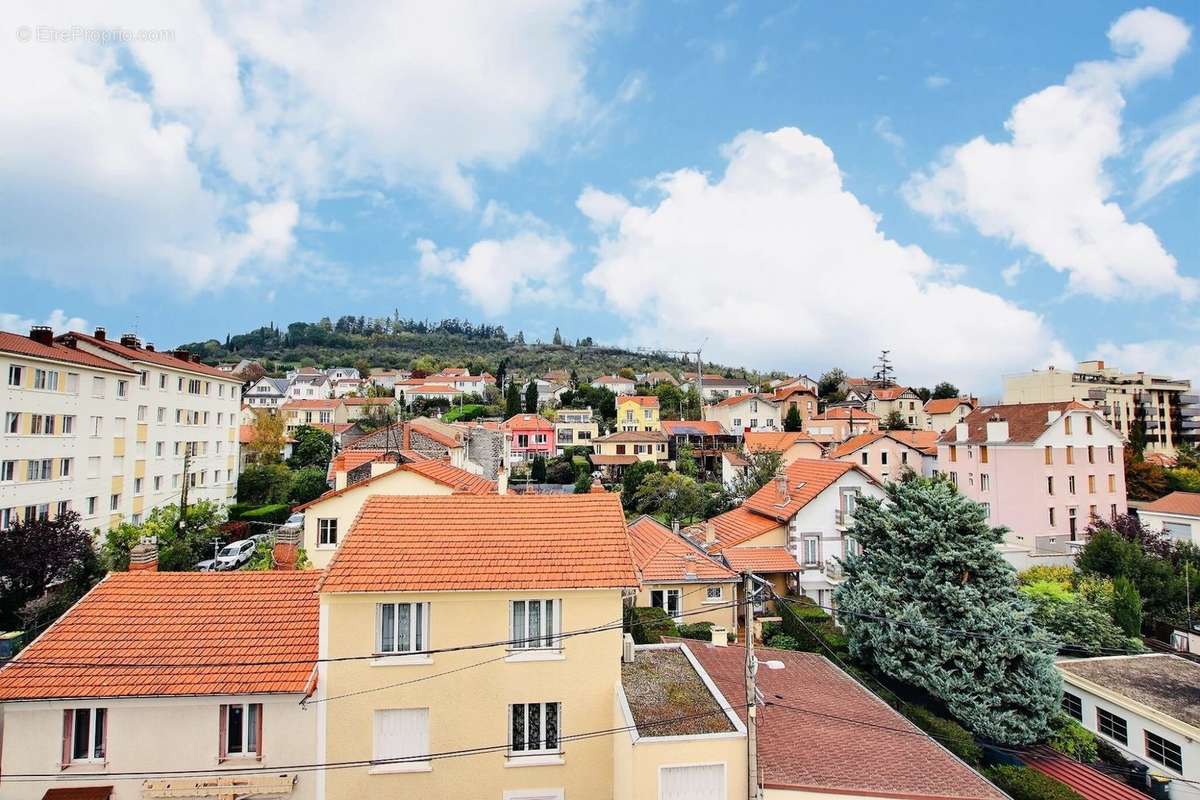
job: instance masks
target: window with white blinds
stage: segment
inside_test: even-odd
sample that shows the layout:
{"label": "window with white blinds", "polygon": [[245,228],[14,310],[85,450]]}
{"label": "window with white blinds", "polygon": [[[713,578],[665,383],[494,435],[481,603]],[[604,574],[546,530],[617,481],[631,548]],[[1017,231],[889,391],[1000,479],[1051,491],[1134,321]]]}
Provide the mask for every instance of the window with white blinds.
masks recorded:
{"label": "window with white blinds", "polygon": [[407,709],[379,709],[374,712],[374,738],[372,771],[413,771],[431,769],[431,763],[429,759],[429,708],[411,708]]}
{"label": "window with white blinds", "polygon": [[724,800],[726,792],[725,764],[708,764],[671,767],[661,767],[659,777],[659,800]]}

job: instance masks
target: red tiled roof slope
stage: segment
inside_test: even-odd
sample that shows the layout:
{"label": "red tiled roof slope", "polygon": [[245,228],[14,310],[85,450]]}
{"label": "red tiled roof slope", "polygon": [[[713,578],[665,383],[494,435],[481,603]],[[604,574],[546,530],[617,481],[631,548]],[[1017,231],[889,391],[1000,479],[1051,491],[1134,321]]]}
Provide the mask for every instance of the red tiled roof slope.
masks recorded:
{"label": "red tiled roof slope", "polygon": [[69,335],[115,355],[129,360],[155,364],[162,367],[209,376],[240,383],[239,379],[228,373],[201,363],[179,359],[167,352],[147,350],[143,347],[129,347],[122,345],[117,341],[101,340],[87,334],[72,331]]}
{"label": "red tiled roof slope", "polygon": [[811,435],[801,432],[763,432],[747,431],[744,435],[744,442],[747,449],[751,451],[774,451],[783,452],[799,442],[816,442]]}
{"label": "red tiled roof slope", "polygon": [[761,515],[782,521],[787,520],[848,472],[858,469],[855,465],[841,461],[819,459],[796,459],[784,469],[787,480],[787,497],[781,495],[777,480],[772,480],[744,501],[742,507]]}
{"label": "red tiled roof slope", "polygon": [[762,547],[734,547],[723,549],[722,554],[733,569],[739,572],[750,570],[757,573],[786,572],[794,572],[803,569],[795,557],[783,546],[764,546]]}
{"label": "red tiled roof slope", "polygon": [[987,421],[997,416],[1008,422],[1008,442],[1032,444],[1045,432],[1048,425],[1048,416],[1051,411],[1062,413],[1069,410],[1081,410],[1095,413],[1092,408],[1076,401],[1061,401],[1057,402],[993,405],[977,408],[962,421],[968,426],[966,440],[959,441],[956,426],[947,429],[938,441],[944,443],[987,443]]}
{"label": "red tiled roof slope", "polygon": [[961,405],[974,406],[971,402],[963,398],[950,398],[932,399],[926,402],[924,406],[924,412],[931,414],[941,414],[952,413]]}
{"label": "red tiled roof slope", "polygon": [[1029,753],[1021,756],[1026,765],[1068,786],[1086,800],[1145,800],[1145,795],[1087,765],[1065,757],[1047,747],[1039,747]]}
{"label": "red tiled roof slope", "polygon": [[1175,491],[1144,506],[1140,509],[1145,511],[1194,516],[1200,516],[1200,493],[1180,491]]}
{"label": "red tiled roof slope", "polygon": [[619,497],[608,493],[571,495],[457,495],[437,497],[374,496],[368,499],[329,567],[322,588],[323,592],[478,590],[560,588],[611,588],[635,586],[637,579]]}
{"label": "red tiled roof slope", "polygon": [[[709,549],[714,552],[738,545],[743,542],[779,528],[782,523],[777,520],[754,513],[743,505],[710,519],[707,523],[712,524],[717,541],[715,545]],[[703,525],[688,529],[703,542]]]}
{"label": "red tiled roof slope", "polygon": [[657,396],[626,395],[618,398],[617,405],[623,404],[628,402],[632,402],[644,407],[658,408],[660,404]]}
{"label": "red tiled roof slope", "polygon": [[[0,700],[15,700],[304,692],[317,657],[318,601],[315,590],[322,573],[315,570],[294,571],[195,573],[141,571],[110,574],[40,637],[0,671]],[[234,662],[295,662],[253,666]],[[50,666],[49,660],[86,666]]]}
{"label": "red tiled roof slope", "polygon": [[115,362],[104,359],[91,353],[67,346],[59,342],[55,342],[51,345],[44,345],[27,337],[12,333],[0,331],[0,352],[4,352],[36,358],[74,364],[123,373],[136,374],[136,371]]}
{"label": "red tiled roof slope", "polygon": [[[736,581],[739,577],[732,571],[712,558],[702,553],[653,518],[643,515],[628,526],[631,549],[635,563],[641,572],[644,581],[672,582],[695,581]],[[689,572],[695,577],[687,578]]]}

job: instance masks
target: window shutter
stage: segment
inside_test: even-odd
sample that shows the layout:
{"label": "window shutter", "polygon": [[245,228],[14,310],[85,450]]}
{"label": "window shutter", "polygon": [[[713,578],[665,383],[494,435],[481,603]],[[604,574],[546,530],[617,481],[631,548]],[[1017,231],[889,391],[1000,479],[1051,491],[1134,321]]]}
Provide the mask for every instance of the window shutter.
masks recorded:
{"label": "window shutter", "polygon": [[70,765],[71,761],[73,733],[73,721],[74,715],[72,709],[67,709],[63,711],[63,732],[61,761],[60,765],[61,769],[65,769]]}
{"label": "window shutter", "polygon": [[263,704],[256,704],[258,709],[256,717],[256,727],[257,731],[256,742],[256,757],[260,762],[263,757],[263,737],[262,733],[263,729]]}
{"label": "window shutter", "polygon": [[219,746],[218,750],[219,756],[219,761],[224,761],[228,757],[227,748],[228,706],[223,704],[219,710]]}
{"label": "window shutter", "polygon": [[107,765],[107,731],[109,715],[106,708],[103,714],[101,733],[101,756]]}

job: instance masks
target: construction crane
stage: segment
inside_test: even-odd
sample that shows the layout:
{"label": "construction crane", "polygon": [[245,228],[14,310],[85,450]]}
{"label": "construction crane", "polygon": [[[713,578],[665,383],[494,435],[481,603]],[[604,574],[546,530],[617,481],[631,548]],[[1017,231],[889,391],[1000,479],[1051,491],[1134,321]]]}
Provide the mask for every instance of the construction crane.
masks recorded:
{"label": "construction crane", "polygon": [[697,388],[702,410],[704,401],[703,386],[702,350],[708,340],[706,336],[699,346],[693,350],[674,349],[658,347],[639,347],[635,350],[640,353],[682,356],[695,356],[697,368]]}

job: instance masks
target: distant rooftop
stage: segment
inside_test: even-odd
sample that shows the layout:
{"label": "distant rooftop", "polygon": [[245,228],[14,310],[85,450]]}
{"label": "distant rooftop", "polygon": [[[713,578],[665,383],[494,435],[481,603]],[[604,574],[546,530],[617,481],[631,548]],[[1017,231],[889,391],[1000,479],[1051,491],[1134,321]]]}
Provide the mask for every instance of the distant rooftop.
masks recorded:
{"label": "distant rooftop", "polygon": [[1200,727],[1200,665],[1179,656],[1164,654],[1108,657],[1058,661],[1058,667],[1069,676],[1076,676],[1193,726]]}
{"label": "distant rooftop", "polygon": [[622,686],[639,735],[644,737],[683,736],[733,732],[737,730],[718,701],[680,647],[672,647],[635,650],[634,663],[622,663]]}

